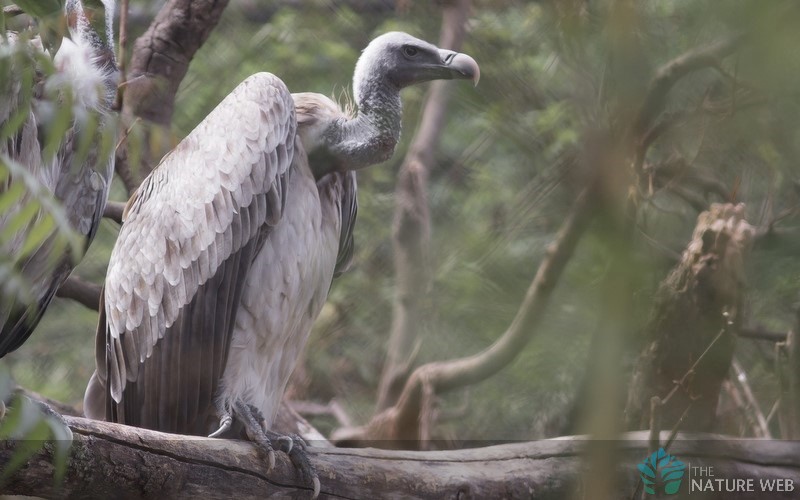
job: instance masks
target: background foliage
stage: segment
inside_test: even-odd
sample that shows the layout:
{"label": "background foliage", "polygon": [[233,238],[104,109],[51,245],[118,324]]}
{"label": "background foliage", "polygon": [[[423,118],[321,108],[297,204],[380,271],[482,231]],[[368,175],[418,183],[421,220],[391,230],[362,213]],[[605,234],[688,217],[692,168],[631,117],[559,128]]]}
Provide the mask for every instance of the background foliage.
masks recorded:
{"label": "background foliage", "polygon": [[[791,328],[800,275],[797,207],[800,202],[798,59],[794,57],[800,9],[791,1],[699,0],[521,2],[509,0],[476,0],[464,51],[480,62],[483,77],[478,88],[453,84],[449,115],[429,187],[432,219],[433,284],[421,329],[419,363],[473,354],[490,344],[509,324],[545,250],[587,175],[575,160],[592,134],[624,127],[625,111],[639,102],[656,68],[686,51],[742,31],[751,33],[745,48],[718,68],[701,71],[681,81],[668,96],[667,112],[686,115],[651,148],[647,162],[683,157],[691,174],[713,179],[719,189],[706,192],[690,182],[667,189],[631,193],[637,201],[632,268],[634,326],[645,323],[655,290],[688,240],[698,212],[692,201],[745,201],[750,223],[765,226],[779,218],[773,233],[758,240],[748,267],[747,322],[783,332]],[[399,29],[434,42],[438,37],[441,9],[433,2],[399,2],[401,9],[353,9],[348,2],[314,1],[295,4],[235,0],[190,67],[178,97],[171,135],[155,139],[170,142],[185,135],[243,78],[259,70],[279,75],[292,91],[316,91],[345,101],[358,53],[376,34]],[[485,383],[445,397],[435,436],[455,441],[531,439],[571,433],[595,326],[602,319],[606,280],[613,251],[599,223],[581,243],[557,289],[540,332],[514,363]],[[354,270],[335,282],[292,387],[292,397],[323,402],[336,398],[358,423],[371,417],[389,327],[394,282],[390,233],[395,175],[418,119],[425,88],[404,90],[404,140],[391,161],[359,174],[360,205]],[[57,299],[26,346],[4,359],[19,384],[64,402],[78,404],[92,370],[96,313],[75,303]],[[772,347],[768,342],[739,340],[737,350],[765,413],[778,396]],[[106,219],[76,274],[101,283],[117,230],[116,224]],[[131,40],[146,27],[161,2],[131,1]],[[635,327],[618,358],[628,371],[647,335]],[[741,102],[719,101],[723,86],[737,85],[746,91]],[[115,184],[111,199],[124,200],[124,188]],[[335,423],[322,417],[315,422],[324,432]],[[151,147],[134,129],[132,143]]]}

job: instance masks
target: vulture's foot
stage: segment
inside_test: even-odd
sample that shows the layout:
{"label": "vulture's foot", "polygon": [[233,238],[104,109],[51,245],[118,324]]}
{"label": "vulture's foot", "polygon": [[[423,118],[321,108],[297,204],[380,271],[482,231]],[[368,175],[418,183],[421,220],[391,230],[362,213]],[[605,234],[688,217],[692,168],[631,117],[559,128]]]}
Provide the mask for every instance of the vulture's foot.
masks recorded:
{"label": "vulture's foot", "polygon": [[304,440],[298,435],[282,435],[266,429],[266,421],[259,409],[243,402],[238,402],[233,405],[233,414],[220,407],[217,412],[220,419],[220,427],[208,437],[218,437],[230,429],[234,418],[241,422],[249,439],[257,444],[267,456],[268,472],[274,468],[275,462],[274,443],[278,450],[287,454],[289,458],[304,480],[310,481],[313,487],[313,499],[318,497],[320,490],[320,482],[317,474],[307,455],[307,446]]}
{"label": "vulture's foot", "polygon": [[297,434],[283,435],[267,430],[266,434],[271,441],[277,444],[279,450],[287,454],[295,467],[306,480],[310,479],[314,489],[313,498],[318,497],[320,490],[320,482],[316,472],[308,457],[307,450],[307,445],[304,439]]}

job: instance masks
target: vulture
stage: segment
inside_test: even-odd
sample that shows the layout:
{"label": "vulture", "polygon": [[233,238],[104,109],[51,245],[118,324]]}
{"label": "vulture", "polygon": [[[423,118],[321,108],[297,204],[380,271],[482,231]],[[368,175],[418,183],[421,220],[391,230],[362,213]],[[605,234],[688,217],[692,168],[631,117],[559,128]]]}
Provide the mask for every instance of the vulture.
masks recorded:
{"label": "vulture", "polygon": [[402,87],[437,79],[479,79],[479,67],[470,56],[442,49],[404,33],[391,32],[374,39],[361,54],[354,71],[353,96],[357,109],[349,115],[328,97],[312,93],[290,94],[283,82],[271,73],[257,73],[242,82],[151,172],[126,205],[123,224],[108,266],[96,340],[96,369],[85,392],[84,407],[87,417],[174,433],[248,438],[262,447],[271,467],[274,463],[273,445],[288,453],[297,467],[313,479],[316,493],[320,484],[306,458],[302,441],[270,431],[290,374],[326,299],[333,277],[347,268],[353,253],[353,228],[356,216],[356,170],[390,159],[400,137]]}
{"label": "vulture", "polygon": [[[19,165],[28,175],[16,176],[10,174],[0,181],[0,193],[16,189],[26,182],[25,177],[34,177],[39,186],[61,204],[69,226],[84,239],[86,249],[96,234],[106,203],[113,170],[113,138],[116,133],[116,119],[110,114],[118,79],[113,40],[114,0],[92,0],[95,8],[85,7],[80,0],[67,0],[64,6],[70,38],[64,38],[52,61],[54,71],[48,72],[32,67],[34,62],[48,55],[39,37],[26,41],[16,33],[8,32],[0,42],[5,73],[0,84],[0,129],[12,128],[13,132],[0,140],[0,162]],[[56,236],[54,230],[36,249],[21,258],[16,269],[32,291],[28,298],[4,297],[0,304],[0,358],[20,347],[32,333],[57,290],[70,273],[80,256],[64,254],[55,243]],[[28,205],[36,200],[36,195],[29,190],[22,195],[18,204],[0,214],[0,234],[14,231],[15,220]],[[0,250],[10,256],[20,255],[31,230],[24,226],[15,232]],[[49,126],[68,116],[66,130],[55,148],[50,145]]]}

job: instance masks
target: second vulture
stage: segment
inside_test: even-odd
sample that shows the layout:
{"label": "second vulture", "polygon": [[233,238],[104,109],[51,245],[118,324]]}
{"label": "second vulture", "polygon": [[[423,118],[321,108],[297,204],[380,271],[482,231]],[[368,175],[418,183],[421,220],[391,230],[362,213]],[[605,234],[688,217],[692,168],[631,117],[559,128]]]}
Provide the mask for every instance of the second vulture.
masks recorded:
{"label": "second vulture", "polygon": [[326,96],[308,93],[292,94],[273,74],[259,73],[247,78],[178,145],[143,182],[126,207],[124,222],[109,263],[96,344],[96,370],[87,388],[84,403],[87,416],[174,433],[219,436],[242,431],[267,451],[270,464],[274,463],[273,443],[289,453],[296,465],[313,477],[316,491],[320,486],[299,444],[270,432],[285,386],[325,300],[333,277],[348,267],[353,251],[353,227],[357,210],[355,170],[390,159],[399,140],[401,124],[401,88],[434,79],[471,79],[477,84],[480,69],[470,56],[439,48],[404,33],[390,32],[371,41],[356,64],[353,87],[357,111],[352,117]]}
{"label": "second vulture", "polygon": [[[13,193],[22,193],[11,206],[0,212],[0,234],[10,239],[0,239],[0,262],[16,261],[14,268],[29,296],[0,293],[0,358],[20,347],[32,333],[57,291],[82,256],[59,249],[56,229],[46,229],[45,211],[27,212],[38,205],[40,197],[53,198],[63,209],[66,224],[82,238],[86,250],[97,232],[106,203],[114,167],[113,141],[116,134],[116,119],[111,110],[119,78],[114,54],[113,21],[115,2],[111,0],[91,1],[65,0],[64,12],[70,36],[64,38],[52,61],[52,72],[42,70],[39,62],[49,56],[39,37],[26,41],[26,36],[11,32],[0,36],[0,161],[6,168],[16,164],[23,172],[0,176],[0,194],[14,200]],[[38,237],[42,242],[31,249],[25,248]],[[25,222],[32,219],[40,224],[35,228]],[[4,275],[3,281],[13,281]]]}

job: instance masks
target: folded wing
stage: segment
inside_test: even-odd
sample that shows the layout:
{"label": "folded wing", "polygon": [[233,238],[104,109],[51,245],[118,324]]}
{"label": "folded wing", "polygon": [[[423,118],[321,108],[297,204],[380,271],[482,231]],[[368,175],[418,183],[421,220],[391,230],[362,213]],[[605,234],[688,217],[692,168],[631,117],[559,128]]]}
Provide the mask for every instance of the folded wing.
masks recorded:
{"label": "folded wing", "polygon": [[104,296],[105,306],[98,329],[96,381],[106,387],[106,419],[169,432],[204,434],[205,421],[225,365],[244,279],[271,228],[280,220],[287,195],[286,187],[291,165],[297,155],[295,113],[292,98],[284,84],[272,74],[259,73],[242,82],[199,126],[176,147],[146,179],[128,203],[124,223],[111,257]]}

